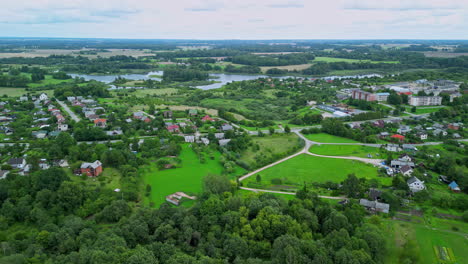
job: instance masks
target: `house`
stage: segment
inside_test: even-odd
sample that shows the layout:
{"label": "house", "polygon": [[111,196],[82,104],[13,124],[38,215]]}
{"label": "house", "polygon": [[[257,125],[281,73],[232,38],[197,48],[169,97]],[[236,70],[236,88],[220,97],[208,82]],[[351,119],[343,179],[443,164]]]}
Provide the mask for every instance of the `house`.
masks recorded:
{"label": "house", "polygon": [[458,133],[454,133],[453,136],[453,138],[457,139],[461,139],[463,137]]}
{"label": "house", "polygon": [[231,140],[232,139],[222,139],[218,141],[219,145],[222,146],[226,146]]}
{"label": "house", "polygon": [[223,133],[215,133],[215,138],[218,139],[224,139],[225,134]]}
{"label": "house", "polygon": [[40,131],[34,131],[32,132],[32,136],[38,139],[44,139],[47,135],[47,131],[43,130],[38,130]]}
{"label": "house", "polygon": [[94,121],[95,127],[105,128],[107,125],[107,120],[105,119],[95,119]]}
{"label": "house", "polygon": [[448,124],[447,128],[453,130],[459,130],[463,125],[463,123],[451,123],[449,124]]}
{"label": "house", "polygon": [[206,122],[209,121],[210,122],[215,120],[208,115],[206,115],[202,118],[201,119],[202,122]]}
{"label": "house", "polygon": [[372,124],[372,126],[382,128],[386,127],[385,126],[385,122],[382,120],[376,120],[378,121],[374,121]]}
{"label": "house", "polygon": [[439,175],[439,181],[441,181],[445,183],[449,184],[450,182],[447,176],[441,175]]}
{"label": "house", "polygon": [[68,125],[66,124],[59,124],[58,127],[58,131],[62,131],[63,132],[68,130]]}
{"label": "house", "polygon": [[391,136],[391,138],[398,139],[400,141],[404,141],[405,139],[405,137],[401,135],[397,134],[395,134]]}
{"label": "house", "polygon": [[178,132],[176,133],[180,132],[180,127],[177,125],[169,125],[168,127],[167,125],[167,130],[172,133]]}
{"label": "house", "polygon": [[382,132],[379,134],[379,138],[385,138],[389,136],[390,134],[387,132]]}
{"label": "house", "polygon": [[460,192],[460,189],[458,185],[455,181],[452,181],[448,186],[450,189],[451,190],[454,192]]}
{"label": "house", "polygon": [[173,112],[171,111],[164,111],[163,114],[164,118],[172,118],[173,116]]}
{"label": "house", "polygon": [[417,149],[414,145],[408,144],[403,144],[402,146],[403,150],[407,151],[411,151],[413,152],[417,151]]}
{"label": "house", "polygon": [[138,111],[138,112],[133,113],[133,118],[141,120],[142,119],[146,116],[145,115],[142,111]]}
{"label": "house", "polygon": [[397,129],[397,133],[401,134],[405,134],[409,132],[411,132],[411,128],[410,127],[405,125],[406,126],[401,126]]}
{"label": "house", "polygon": [[88,162],[83,163],[80,167],[75,173],[80,175],[81,174],[85,174],[90,177],[95,177],[99,176],[102,172],[103,171],[102,164],[99,160],[94,161],[96,162],[90,163],[86,163]]}
{"label": "house", "polygon": [[366,209],[372,212],[376,212],[389,213],[390,204],[382,203],[375,201],[370,201],[366,199],[360,199],[360,205],[364,206]]}
{"label": "house", "polygon": [[400,170],[400,171],[403,175],[404,176],[411,176],[412,172],[413,174],[413,170],[409,165],[405,165],[401,167]]}
{"label": "house", "polygon": [[413,161],[413,158],[407,154],[403,154],[399,156],[398,160],[402,161],[409,162]]}
{"label": "house", "polygon": [[387,151],[394,152],[398,152],[402,151],[402,148],[397,144],[387,144],[385,148]]}
{"label": "house", "polygon": [[67,120],[62,116],[64,115],[59,114],[57,116],[56,114],[57,123],[60,124],[65,122]]}
{"label": "house", "polygon": [[9,171],[7,170],[0,170],[0,179],[5,179],[9,173]]}
{"label": "house", "polygon": [[195,136],[191,135],[190,136],[186,136],[184,137],[185,141],[185,142],[190,143],[196,142],[195,141]]}
{"label": "house", "polygon": [[409,179],[408,178],[407,184],[409,188],[413,193],[421,191],[425,189],[424,181],[420,181],[417,177],[413,176]]}
{"label": "house", "polygon": [[228,131],[233,129],[233,127],[229,124],[223,124],[221,128],[222,131]]}
{"label": "house", "polygon": [[210,142],[208,138],[201,138],[201,142],[206,145],[208,145]]}
{"label": "house", "polygon": [[190,116],[194,116],[198,115],[198,111],[195,109],[189,109],[188,113]]}
{"label": "house", "polygon": [[58,160],[54,162],[54,165],[62,168],[69,167],[68,161],[63,159],[62,160]]}
{"label": "house", "polygon": [[24,101],[28,101],[28,97],[26,96],[21,96],[19,99],[19,101],[24,102]]}
{"label": "house", "polygon": [[25,168],[26,164],[26,160],[23,158],[11,158],[8,160],[8,164],[13,168],[16,169],[20,169],[20,170]]}
{"label": "house", "polygon": [[448,134],[448,132],[444,130],[440,129],[434,129],[432,133],[433,133],[434,136],[447,136]]}
{"label": "house", "polygon": [[422,140],[427,140],[428,136],[429,135],[425,132],[419,132],[415,135]]}
{"label": "house", "polygon": [[43,93],[42,92],[39,96],[39,100],[41,101],[45,101],[49,99],[48,98],[47,94]]}
{"label": "house", "polygon": [[45,170],[50,168],[50,166],[46,159],[40,159],[39,164],[38,162],[39,167],[41,170]]}

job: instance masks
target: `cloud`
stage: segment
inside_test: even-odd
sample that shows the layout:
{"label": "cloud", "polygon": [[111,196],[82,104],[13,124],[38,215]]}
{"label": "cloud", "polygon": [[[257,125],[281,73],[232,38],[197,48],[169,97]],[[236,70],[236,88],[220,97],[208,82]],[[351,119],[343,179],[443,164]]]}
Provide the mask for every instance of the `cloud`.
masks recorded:
{"label": "cloud", "polygon": [[273,8],[278,8],[282,9],[291,8],[304,8],[304,2],[300,0],[294,1],[283,1],[279,0],[281,1],[276,1],[276,3],[266,5],[268,6],[266,7]]}
{"label": "cloud", "polygon": [[186,11],[197,12],[214,12],[218,10],[217,8],[185,8]]}

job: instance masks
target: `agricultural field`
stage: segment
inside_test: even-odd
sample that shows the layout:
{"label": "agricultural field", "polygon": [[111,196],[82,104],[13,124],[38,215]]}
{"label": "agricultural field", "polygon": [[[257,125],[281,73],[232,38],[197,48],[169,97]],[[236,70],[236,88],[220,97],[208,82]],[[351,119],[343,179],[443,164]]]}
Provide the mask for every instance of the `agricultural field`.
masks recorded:
{"label": "agricultural field", "polygon": [[[5,95],[9,97],[19,97],[29,92],[24,88],[18,88],[4,87],[0,87],[0,96],[4,96]],[[38,93],[42,93],[42,92],[46,93],[49,97],[52,96],[53,96],[53,90],[44,90],[36,92]]]}
{"label": "agricultural field", "polygon": [[292,134],[276,134],[271,136],[259,137],[252,137],[252,144],[253,146],[243,152],[241,156],[240,160],[250,165],[250,166],[254,166],[257,162],[262,156],[273,156],[278,155],[282,157],[286,156],[292,150],[296,149],[300,147],[300,141],[296,134],[290,133]]}
{"label": "agricultural field", "polygon": [[[0,53],[0,58],[23,57],[23,58],[42,57],[47,57],[51,55],[69,55],[76,56],[80,55],[86,57],[93,58],[97,58],[98,56],[102,57],[121,56],[119,55],[128,56],[139,57],[144,56],[148,56],[152,55],[149,50],[127,49],[107,49],[108,52],[96,52],[96,54],[80,54],[80,51],[87,51],[84,49],[79,50],[69,49],[38,49],[36,50],[25,50],[20,53]],[[89,48],[88,51],[92,51]]]}
{"label": "agricultural field", "polygon": [[278,66],[266,66],[260,67],[262,72],[264,73],[268,70],[273,68],[277,68],[278,69],[292,71],[296,70],[300,71],[308,68],[312,65],[310,64],[298,64],[300,65],[296,65]]}
{"label": "agricultural field", "polygon": [[[290,189],[297,189],[305,183],[311,184],[315,182],[325,182],[329,181],[338,183],[344,180],[348,175],[354,173],[358,178],[377,179],[383,184],[388,186],[391,182],[391,178],[381,178],[377,177],[377,171],[375,167],[358,161],[318,157],[309,155],[303,154],[260,172],[246,179],[243,184],[248,187],[250,182],[257,185],[256,176],[261,175],[261,188],[275,188],[275,185],[281,185]],[[273,179],[278,179],[281,181],[274,180],[275,184],[271,183]]]}
{"label": "agricultural field", "polygon": [[384,159],[387,157],[380,150],[380,148],[366,146],[356,145],[313,145],[309,150],[309,152],[321,155],[334,156],[351,156],[358,157],[367,158],[369,154],[374,158],[379,159]]}
{"label": "agricultural field", "polygon": [[327,63],[336,62],[340,62],[357,63],[362,62],[381,63],[390,63],[394,64],[397,63],[401,63],[398,61],[375,61],[367,60],[349,59],[343,58],[325,57],[317,57],[312,61],[315,62],[329,62]]}
{"label": "agricultural field", "polygon": [[316,134],[311,134],[303,135],[309,140],[321,143],[360,143],[354,140],[341,137],[335,136],[329,134],[323,133],[318,133]]}
{"label": "agricultural field", "polygon": [[32,88],[45,86],[50,85],[58,84],[63,83],[70,82],[73,80],[71,79],[65,80],[55,79],[51,76],[53,75],[45,75],[44,77],[45,79],[40,81],[36,83],[29,83],[28,86]]}
{"label": "agricultural field", "polygon": [[[156,208],[164,202],[167,195],[177,192],[184,192],[190,195],[198,195],[202,190],[202,180],[206,175],[211,174],[221,175],[223,171],[223,167],[219,161],[220,156],[220,152],[213,152],[214,159],[206,158],[206,163],[202,164],[194,151],[190,148],[188,144],[184,144],[179,158],[181,161],[181,167],[179,168],[163,170],[158,170],[155,163],[142,168],[140,172],[145,186],[148,184],[152,187],[151,193],[147,200],[148,203],[153,203]],[[241,175],[246,172],[242,169],[238,167],[233,175]]]}

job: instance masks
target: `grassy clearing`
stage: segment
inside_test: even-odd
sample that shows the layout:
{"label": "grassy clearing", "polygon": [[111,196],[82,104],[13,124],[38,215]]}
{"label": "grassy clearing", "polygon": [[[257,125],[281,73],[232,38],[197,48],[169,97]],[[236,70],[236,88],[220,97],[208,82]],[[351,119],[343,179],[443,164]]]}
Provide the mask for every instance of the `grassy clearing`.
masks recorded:
{"label": "grassy clearing", "polygon": [[401,63],[398,61],[377,61],[367,60],[349,59],[343,58],[325,57],[317,57],[312,61],[317,62],[340,62],[357,63],[361,62],[380,63],[391,63],[395,64],[396,63]]}
{"label": "grassy clearing", "polygon": [[368,154],[372,155],[372,158],[376,158],[385,159],[386,157],[382,155],[379,148],[366,146],[354,145],[313,145],[309,150],[309,152],[322,155],[335,156],[350,156],[367,158]]}
{"label": "grassy clearing", "polygon": [[9,97],[18,97],[26,93],[26,89],[22,88],[16,88],[4,87],[0,87],[0,96],[6,95]]}
{"label": "grassy clearing", "polygon": [[29,83],[28,86],[32,88],[40,87],[50,85],[58,84],[63,83],[67,83],[72,81],[72,79],[64,80],[55,79],[51,76],[53,75],[45,75],[45,79],[39,82],[35,83]]}
{"label": "grassy clearing", "polygon": [[[156,207],[158,207],[164,202],[167,195],[180,191],[190,194],[198,195],[202,190],[202,178],[209,174],[222,174],[223,168],[219,162],[220,152],[214,152],[214,159],[206,158],[206,163],[201,164],[195,152],[190,148],[188,144],[185,144],[179,157],[182,162],[180,168],[164,170],[161,171],[156,168],[156,164],[154,163],[141,169],[140,173],[145,184],[151,185],[152,190],[147,202],[153,202]],[[241,175],[246,172],[242,169],[238,167],[233,175]]]}
{"label": "grassy clearing", "polygon": [[177,89],[173,88],[165,88],[161,89],[139,89],[134,92],[130,93],[138,97],[143,97],[148,95],[152,96],[153,95],[172,95],[177,93],[178,92]]}
{"label": "grassy clearing", "polygon": [[[297,135],[293,134],[274,134],[276,135],[261,137],[253,137],[253,146],[243,152],[240,160],[245,162],[250,165],[254,165],[261,156],[270,155],[279,155],[284,153],[285,155],[280,156],[285,156],[290,150],[295,148],[299,146],[299,141]],[[254,146],[258,144],[258,148]]]}
{"label": "grassy clearing", "polygon": [[416,112],[411,112],[411,108],[413,107],[406,107],[406,111],[410,113],[417,114],[427,114],[439,111],[441,109],[446,107],[441,106],[443,107],[418,107],[416,108]]}
{"label": "grassy clearing", "polygon": [[360,143],[351,139],[344,138],[324,133],[318,133],[316,134],[312,134],[304,135],[307,139],[318,142],[323,143]]}
{"label": "grassy clearing", "polygon": [[[382,184],[389,185],[391,182],[391,178],[377,178],[377,169],[370,165],[361,162],[349,160],[328,158],[317,157],[304,154],[288,160],[284,162],[260,172],[262,187],[267,188],[273,187],[271,179],[281,179],[282,184],[286,186],[301,187],[304,183],[323,182],[340,182],[344,180],[348,174],[354,173],[357,177],[371,179],[375,178],[379,179]],[[256,175],[245,180],[246,187],[250,183],[256,184]]]}

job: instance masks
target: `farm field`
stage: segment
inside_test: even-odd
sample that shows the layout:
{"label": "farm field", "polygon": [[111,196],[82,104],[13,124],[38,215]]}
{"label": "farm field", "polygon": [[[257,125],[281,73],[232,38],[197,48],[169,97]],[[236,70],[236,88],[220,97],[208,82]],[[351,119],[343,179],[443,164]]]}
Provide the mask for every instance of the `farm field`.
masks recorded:
{"label": "farm field", "polygon": [[304,135],[306,138],[312,141],[314,141],[322,143],[360,143],[354,140],[341,137],[335,136],[329,134],[323,133],[318,133],[316,134],[310,134]]}
{"label": "farm field", "polygon": [[46,86],[46,85],[50,85],[64,83],[70,82],[73,80],[71,79],[65,80],[55,79],[51,76],[53,75],[45,75],[44,77],[45,79],[40,81],[36,83],[29,83],[28,86],[32,88]]}
{"label": "farm field", "polygon": [[[140,172],[142,176],[144,184],[149,184],[152,188],[150,196],[148,198],[148,202],[153,202],[155,207],[159,207],[164,202],[167,195],[180,191],[192,195],[198,195],[202,189],[202,180],[206,175],[211,174],[221,175],[223,168],[219,161],[220,153],[215,151],[213,160],[208,157],[206,159],[206,163],[201,164],[195,152],[190,148],[188,144],[184,144],[180,156],[182,168],[163,170],[162,171],[158,170],[155,163],[149,166],[142,168]],[[242,175],[245,171],[238,167],[233,175]]]}
{"label": "farm field", "polygon": [[[24,88],[18,88],[4,87],[0,87],[0,96],[7,95],[5,96],[12,97],[18,97],[23,95],[27,93],[26,89]],[[52,96],[53,96],[53,90],[44,90],[39,92],[45,92],[49,97]]]}
{"label": "farm field", "polygon": [[272,155],[285,153],[298,146],[299,146],[299,139],[296,134],[290,133],[292,134],[276,134],[272,136],[258,137],[254,137],[252,140],[253,146],[258,144],[259,148],[252,147],[244,151],[241,156],[240,160],[245,162],[250,165],[255,163],[257,155],[261,154],[264,155],[265,153]]}
{"label": "farm field", "polygon": [[325,57],[317,57],[312,61],[315,62],[342,62],[355,63],[362,62],[381,63],[401,63],[398,61],[375,61],[367,60],[349,59],[343,58]]}
{"label": "farm field", "polygon": [[260,67],[262,72],[264,73],[268,70],[274,68],[291,71],[296,70],[300,71],[308,68],[312,65],[310,64],[298,64],[300,65],[296,65],[278,66],[266,66]]}
{"label": "farm field", "polygon": [[309,150],[309,152],[322,155],[335,156],[350,156],[367,158],[368,154],[372,155],[372,158],[378,158],[383,159],[387,158],[383,156],[380,152],[380,148],[366,146],[354,145],[313,145]]}
{"label": "farm field", "polygon": [[288,160],[275,166],[271,167],[252,176],[245,180],[246,187],[250,182],[256,184],[256,175],[260,174],[262,187],[268,188],[272,187],[271,179],[281,179],[282,184],[286,186],[293,186],[298,187],[302,186],[304,182],[310,184],[314,182],[325,182],[329,181],[338,183],[344,180],[348,174],[354,173],[359,178],[364,178],[371,179],[376,178],[383,184],[388,186],[391,182],[391,178],[377,178],[377,171],[375,167],[361,162],[349,160],[317,157],[303,154]]}

